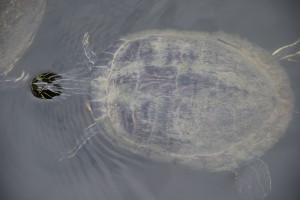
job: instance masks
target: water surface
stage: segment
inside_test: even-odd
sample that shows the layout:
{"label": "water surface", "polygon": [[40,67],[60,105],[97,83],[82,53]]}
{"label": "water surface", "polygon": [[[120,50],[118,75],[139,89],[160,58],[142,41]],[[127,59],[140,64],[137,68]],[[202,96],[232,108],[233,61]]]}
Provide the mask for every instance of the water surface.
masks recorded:
{"label": "water surface", "polygon": [[[46,101],[34,98],[30,91],[29,80],[19,88],[2,92],[0,99],[0,137],[0,163],[1,199],[27,200],[78,200],[86,199],[93,200],[180,200],[185,199],[192,200],[239,199],[235,186],[233,173],[227,172],[213,173],[189,170],[178,166],[156,163],[138,158],[129,157],[97,136],[75,157],[66,161],[59,162],[60,153],[72,147],[85,127],[93,123],[92,117],[85,105],[86,97],[72,97],[59,101]],[[97,53],[121,36],[139,31],[150,29],[169,29],[199,31],[222,31],[245,38],[271,52],[285,44],[295,41],[300,36],[299,15],[299,5],[297,1],[273,0],[258,1],[231,0],[57,0],[48,0],[45,15],[32,45],[14,68],[10,75],[18,75],[23,70],[29,73],[31,79],[42,72],[51,71],[61,73],[76,69],[81,70],[87,67],[81,44],[83,33],[89,32],[92,45]],[[299,63],[285,65],[296,97],[296,105],[293,120],[285,136],[269,151],[261,158],[268,164],[272,180],[272,191],[266,199],[279,200],[283,199],[297,200],[299,196],[300,140],[299,133],[300,107],[299,103],[300,93],[300,72]]]}

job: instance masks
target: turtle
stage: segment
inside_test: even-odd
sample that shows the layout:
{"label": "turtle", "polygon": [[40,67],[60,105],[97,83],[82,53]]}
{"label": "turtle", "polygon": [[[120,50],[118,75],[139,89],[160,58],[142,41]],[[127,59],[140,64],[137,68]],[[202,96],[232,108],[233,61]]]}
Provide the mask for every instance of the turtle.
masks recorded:
{"label": "turtle", "polygon": [[84,52],[88,61],[87,74],[84,78],[73,77],[66,73],[59,74],[48,72],[37,76],[31,83],[31,88],[34,95],[43,99],[57,99],[71,95],[89,95],[89,108],[94,118],[94,123],[85,129],[82,135],[72,149],[63,154],[61,161],[76,156],[82,147],[97,134],[101,134],[104,138],[125,152],[155,161],[170,163],[198,170],[217,171],[229,171],[234,172],[239,193],[241,199],[263,199],[271,191],[271,180],[267,165],[259,158],[269,149],[284,135],[292,117],[294,106],[294,98],[289,79],[284,69],[277,60],[285,57],[284,53],[294,45],[283,47],[272,55],[261,47],[239,37],[222,32],[213,33],[171,30],[147,30],[122,37],[103,50],[98,56],[94,53],[93,48],[89,43],[89,34],[85,32],[82,42]]}
{"label": "turtle", "polygon": [[29,78],[29,75],[23,71],[19,77],[7,77],[7,75],[13,68],[29,46],[30,46],[35,36],[43,16],[46,4],[46,0],[2,0],[0,3],[0,58],[1,56],[0,65],[0,89],[13,87],[17,85],[16,83],[23,82]]}

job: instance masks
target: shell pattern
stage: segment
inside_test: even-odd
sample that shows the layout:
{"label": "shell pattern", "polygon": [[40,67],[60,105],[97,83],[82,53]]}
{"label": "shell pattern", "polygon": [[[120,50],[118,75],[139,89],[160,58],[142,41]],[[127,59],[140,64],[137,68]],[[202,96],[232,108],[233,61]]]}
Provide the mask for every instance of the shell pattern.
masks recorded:
{"label": "shell pattern", "polygon": [[240,38],[222,33],[211,34],[198,32],[168,31],[148,31],[130,35],[117,41],[107,48],[99,57],[93,72],[94,77],[91,83],[92,98],[91,103],[92,112],[100,129],[108,139],[127,151],[156,160],[177,163],[194,168],[216,171],[223,170],[231,170],[260,156],[267,150],[284,134],[292,115],[294,101],[288,78],[285,72],[276,60],[266,51]]}

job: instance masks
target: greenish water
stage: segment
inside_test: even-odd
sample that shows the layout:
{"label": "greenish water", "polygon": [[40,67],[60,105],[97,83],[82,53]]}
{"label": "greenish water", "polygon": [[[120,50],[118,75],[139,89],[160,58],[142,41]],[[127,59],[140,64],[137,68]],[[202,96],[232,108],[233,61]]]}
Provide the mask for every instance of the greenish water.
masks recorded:
{"label": "greenish water", "polygon": [[[85,105],[86,97],[72,97],[59,101],[44,101],[36,98],[30,93],[29,80],[16,89],[1,91],[0,104],[0,199],[27,200],[43,199],[48,200],[79,200],[83,199],[94,200],[180,200],[184,199],[193,200],[238,199],[238,194],[235,187],[233,174],[228,172],[211,173],[191,170],[172,165],[162,164],[127,156],[97,136],[90,141],[75,158],[59,162],[60,153],[73,146],[84,128],[93,123],[92,117]],[[43,20],[31,46],[10,74],[16,76],[25,70],[30,76],[30,80],[40,73],[48,71],[63,73],[73,69],[83,69],[86,65],[81,40],[84,33],[89,32],[92,43],[97,53],[118,38],[124,35],[148,29],[167,29],[202,31],[222,31],[245,38],[272,52],[274,50],[299,38],[300,33],[299,18],[299,5],[298,1],[272,0],[261,1],[231,0],[191,0],[185,1],[167,0],[48,0]],[[268,165],[272,180],[272,191],[266,199],[275,200],[280,199],[299,200],[300,139],[299,134],[300,107],[299,103],[300,93],[300,72],[299,63],[285,65],[296,97],[296,105],[293,120],[285,136],[269,151],[262,158]]]}

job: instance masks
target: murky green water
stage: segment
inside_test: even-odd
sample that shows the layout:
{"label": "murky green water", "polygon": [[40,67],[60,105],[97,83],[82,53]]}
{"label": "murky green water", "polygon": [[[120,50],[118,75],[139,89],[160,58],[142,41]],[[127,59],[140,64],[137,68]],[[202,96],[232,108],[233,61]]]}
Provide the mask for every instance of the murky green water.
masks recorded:
{"label": "murky green water", "polygon": [[[72,147],[84,128],[93,123],[92,117],[85,105],[86,97],[72,97],[59,101],[46,101],[35,98],[30,93],[29,80],[18,88],[7,91],[1,91],[0,102],[0,193],[0,199],[27,200],[80,200],[84,199],[93,200],[194,200],[239,199],[234,183],[234,176],[228,172],[211,173],[191,170],[172,165],[161,164],[126,156],[96,135],[74,158],[59,162],[60,153]],[[261,1],[231,0],[189,0],[185,1],[167,0],[48,0],[44,17],[33,43],[10,74],[16,76],[24,70],[30,75],[30,79],[43,72],[50,71],[61,73],[76,69],[83,69],[86,65],[81,40],[84,33],[89,32],[92,43],[97,53],[121,36],[138,31],[150,29],[167,29],[202,31],[221,31],[240,36],[263,47],[271,52],[276,49],[299,38],[300,33],[299,18],[299,5],[298,1],[272,0]],[[299,62],[285,66],[291,80],[296,99],[296,106],[293,120],[285,136],[269,151],[261,158],[268,164],[272,180],[272,191],[267,198],[271,200],[283,199],[294,200],[299,198],[300,139],[299,135],[300,105],[300,73]]]}

